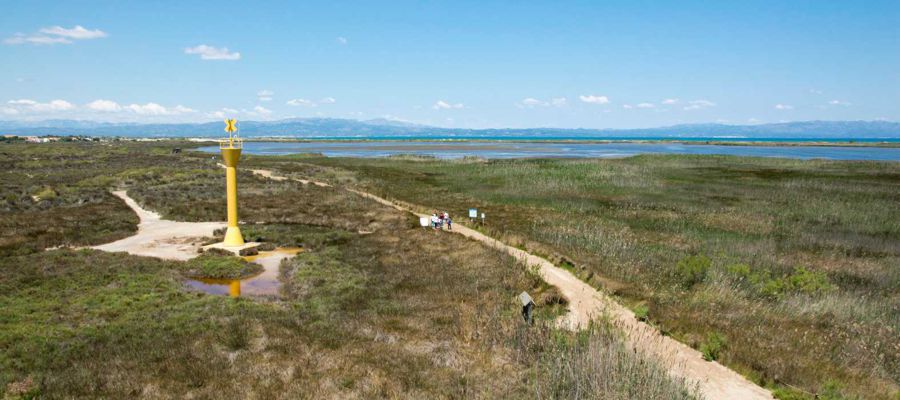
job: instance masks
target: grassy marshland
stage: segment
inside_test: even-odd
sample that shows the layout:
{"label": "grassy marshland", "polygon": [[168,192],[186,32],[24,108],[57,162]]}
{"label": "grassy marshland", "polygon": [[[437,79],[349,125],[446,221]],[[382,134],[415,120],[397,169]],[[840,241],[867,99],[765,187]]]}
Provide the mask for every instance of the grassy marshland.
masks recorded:
{"label": "grassy marshland", "polygon": [[382,159],[330,159],[316,156],[252,157],[247,164],[356,186],[382,196],[422,206],[422,211],[449,210],[458,222],[465,222],[466,210],[474,206],[487,213],[487,233],[573,268],[582,278],[618,296],[661,329],[761,383],[773,387],[782,398],[810,398],[812,393],[894,399],[900,384],[900,171],[898,163],[810,161],[712,156],[657,156],[604,160],[477,160],[446,161],[405,157]]}
{"label": "grassy marshland", "polygon": [[[0,390],[7,397],[299,398],[446,397],[533,398],[692,399],[683,384],[672,381],[654,360],[645,360],[623,346],[612,329],[602,323],[589,332],[574,334],[550,328],[548,323],[561,311],[557,293],[511,258],[457,236],[422,230],[411,217],[340,190],[276,182],[241,174],[242,216],[248,238],[284,245],[302,245],[306,250],[280,266],[285,289],[280,300],[267,301],[206,295],[185,289],[184,280],[195,268],[190,262],[176,262],[89,250],[41,250],[47,246],[96,244],[132,233],[137,221],[124,206],[105,195],[110,188],[124,188],[145,206],[174,219],[224,220],[223,175],[209,156],[167,154],[170,144],[106,144],[0,145],[4,207],[0,213],[4,225],[0,245]],[[527,289],[540,303],[535,327],[524,326],[514,296]],[[30,197],[46,189],[58,194],[52,199]],[[42,219],[22,217],[39,210]],[[82,221],[108,221],[96,227]]]}

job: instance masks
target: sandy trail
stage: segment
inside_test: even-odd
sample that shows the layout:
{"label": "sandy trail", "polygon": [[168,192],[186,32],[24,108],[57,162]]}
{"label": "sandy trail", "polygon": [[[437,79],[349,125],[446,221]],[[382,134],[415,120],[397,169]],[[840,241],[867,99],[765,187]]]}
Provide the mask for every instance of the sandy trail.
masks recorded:
{"label": "sandy trail", "polygon": [[[488,246],[508,253],[527,266],[536,266],[543,279],[548,283],[558,288],[569,301],[569,312],[558,321],[562,326],[572,329],[587,326],[593,318],[604,315],[625,333],[625,339],[630,346],[657,360],[667,364],[671,375],[697,385],[702,395],[709,399],[774,399],[769,391],[751,382],[739,374],[718,363],[703,360],[701,353],[678,341],[662,335],[653,327],[636,319],[633,312],[579,279],[567,270],[556,266],[547,260],[506,244],[472,229],[456,223],[452,232],[478,241]],[[417,213],[411,208],[368,193],[348,188],[349,191],[404,212],[408,212],[424,218],[428,215]],[[277,180],[286,180],[286,177],[273,175],[270,170],[252,170],[256,174]],[[294,179],[305,184],[313,183],[319,186],[331,186],[326,183]]]}
{"label": "sandy trail", "polygon": [[137,234],[117,241],[92,247],[96,249],[111,252],[125,252],[135,255],[155,257],[172,260],[188,260],[199,255],[198,250],[200,246],[199,238],[213,236],[213,230],[227,226],[225,222],[182,222],[163,220],[159,214],[142,208],[123,191],[116,191],[112,193],[122,199],[138,216],[140,220]]}

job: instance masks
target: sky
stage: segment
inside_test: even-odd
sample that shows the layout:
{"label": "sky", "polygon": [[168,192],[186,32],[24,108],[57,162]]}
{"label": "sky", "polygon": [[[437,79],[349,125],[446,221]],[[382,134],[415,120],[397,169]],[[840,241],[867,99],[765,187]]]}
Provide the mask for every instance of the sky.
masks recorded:
{"label": "sky", "polygon": [[690,123],[751,124],[811,120],[900,120],[900,1],[506,1],[348,2],[22,1],[0,0],[0,120],[76,119],[119,122],[200,122],[231,117],[246,120],[271,120],[299,117],[386,119],[460,128],[638,128]]}

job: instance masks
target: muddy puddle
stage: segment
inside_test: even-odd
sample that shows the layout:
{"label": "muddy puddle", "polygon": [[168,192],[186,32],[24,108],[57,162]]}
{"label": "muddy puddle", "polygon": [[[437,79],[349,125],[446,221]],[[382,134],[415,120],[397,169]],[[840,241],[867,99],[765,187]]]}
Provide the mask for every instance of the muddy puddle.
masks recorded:
{"label": "muddy puddle", "polygon": [[280,262],[284,259],[292,257],[301,252],[301,248],[293,247],[289,248],[280,248],[270,251],[260,251],[258,255],[242,257],[244,260],[262,265],[264,269],[262,273],[242,279],[215,279],[205,278],[188,280],[187,284],[193,288],[208,294],[223,295],[228,295],[232,297],[247,296],[273,296],[278,295],[281,284],[278,279]]}

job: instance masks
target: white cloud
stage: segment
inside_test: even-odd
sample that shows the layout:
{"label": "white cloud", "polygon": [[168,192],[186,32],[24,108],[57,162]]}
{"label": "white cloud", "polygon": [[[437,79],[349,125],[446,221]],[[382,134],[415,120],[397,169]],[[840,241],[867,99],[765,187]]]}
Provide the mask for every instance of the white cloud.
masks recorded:
{"label": "white cloud", "polygon": [[809,89],[809,92],[812,94],[820,95],[824,93],[822,90],[814,89]]}
{"label": "white cloud", "polygon": [[461,109],[465,106],[461,103],[457,103],[453,104],[446,102],[442,100],[438,100],[432,107],[432,108],[437,110],[442,109]]}
{"label": "white cloud", "polygon": [[99,99],[85,105],[87,108],[94,111],[105,112],[117,112],[123,109],[119,104],[113,101],[107,100]]}
{"label": "white cloud", "polygon": [[701,99],[699,100],[695,100],[689,101],[687,106],[683,108],[688,111],[692,110],[696,110],[708,108],[717,106],[716,104],[710,101]]}
{"label": "white cloud", "polygon": [[776,104],[774,107],[775,109],[780,110],[792,110],[794,107],[790,105],[782,104]]}
{"label": "white cloud", "polygon": [[287,105],[294,106],[312,107],[316,107],[317,105],[314,101],[303,99],[297,98],[299,99],[293,99],[286,102]]}
{"label": "white cloud", "polygon": [[271,101],[274,94],[274,92],[270,90],[262,90],[257,92],[257,96],[259,101],[268,102],[266,101]]}
{"label": "white cloud", "polygon": [[4,43],[9,45],[28,44],[40,45],[69,44],[74,43],[75,40],[84,40],[101,38],[109,36],[108,34],[98,29],[92,30],[87,29],[79,25],[72,28],[64,28],[60,26],[49,27],[40,29],[38,33],[27,35],[23,33],[16,33],[14,36],[4,39]]}
{"label": "white cloud", "polygon": [[846,101],[836,100],[832,100],[827,104],[831,105],[844,106],[850,106],[852,103]]}
{"label": "white cloud", "polygon": [[197,46],[184,49],[185,54],[195,54],[200,55],[200,58],[204,60],[239,60],[242,55],[238,52],[232,52],[226,47],[218,48],[202,44]]}
{"label": "white cloud", "polygon": [[522,100],[520,102],[516,103],[516,107],[521,108],[549,107],[551,106],[556,107],[565,107],[567,104],[567,100],[565,97],[561,97],[553,98],[548,101],[545,101],[534,98],[529,97]]}
{"label": "white cloud", "polygon": [[102,38],[108,36],[108,34],[98,29],[93,30],[89,30],[77,24],[75,27],[69,29],[59,26],[55,26],[41,29],[40,32],[46,34],[58,36],[72,39],[81,40]]}
{"label": "white cloud", "polygon": [[14,36],[4,39],[4,43],[9,45],[28,44],[42,45],[65,44],[69,44],[73,43],[72,41],[62,37],[55,37],[40,35],[30,35],[30,36],[20,33],[16,33]]}
{"label": "white cloud", "polygon": [[258,105],[254,107],[253,111],[262,116],[267,116],[273,113],[272,112],[272,111],[261,106]]}
{"label": "white cloud", "polygon": [[525,98],[518,103],[519,108],[533,108],[539,106],[545,106],[549,105],[548,103],[534,98]]}
{"label": "white cloud", "polygon": [[673,105],[678,103],[679,101],[679,99],[675,98],[667,98],[669,99],[664,99],[661,103],[661,104],[668,105]]}
{"label": "white cloud", "polygon": [[123,107],[123,110],[129,111],[136,114],[144,116],[171,116],[196,113],[197,111],[193,109],[180,105],[170,108],[165,107],[159,104],[152,102],[150,102],[142,105],[138,104],[133,104]]}
{"label": "white cloud", "polygon": [[635,107],[645,109],[655,108],[655,105],[651,103],[649,103],[643,102],[645,103],[640,103]]}
{"label": "white cloud", "polygon": [[11,107],[0,107],[0,113],[2,113],[6,115],[15,115],[19,114],[19,110],[16,109]]}
{"label": "white cloud", "polygon": [[37,104],[37,102],[33,100],[25,99],[20,99],[18,100],[9,100],[7,103],[11,105],[22,106],[32,106],[36,104]]}
{"label": "white cloud", "polygon": [[625,109],[630,109],[635,108],[632,105],[628,104],[624,104],[623,107]]}
{"label": "white cloud", "polygon": [[290,100],[285,103],[291,106],[314,107],[318,107],[320,105],[328,104],[332,104],[336,103],[336,99],[332,97],[325,97],[317,101],[299,98]]}
{"label": "white cloud", "polygon": [[[112,100],[98,99],[84,105],[80,110],[85,112],[88,117],[93,113],[115,114],[124,113],[146,117],[187,115],[197,113],[194,109],[181,105],[168,108],[152,101],[145,104],[138,104],[122,105]],[[58,99],[43,103],[28,99],[8,100],[9,108],[16,110],[16,113],[30,113],[48,115],[53,113],[79,110],[77,106],[67,101]]]}
{"label": "white cloud", "polygon": [[336,40],[340,45],[346,45],[348,42],[348,40],[344,37],[337,37]]}
{"label": "white cloud", "polygon": [[72,110],[76,107],[67,101],[61,100],[53,100],[48,104],[37,104],[39,110],[60,111]]}
{"label": "white cloud", "polygon": [[128,110],[137,114],[144,115],[164,115],[168,114],[168,110],[164,107],[156,103],[149,102],[143,105],[136,104],[132,104],[125,107]]}
{"label": "white cloud", "polygon": [[238,110],[226,107],[221,109],[222,110],[212,112],[207,114],[207,116],[219,119],[223,119],[229,117],[233,117],[240,113]]}
{"label": "white cloud", "polygon": [[196,110],[180,105],[179,104],[170,111],[174,114],[185,114],[198,112]]}
{"label": "white cloud", "polygon": [[18,111],[37,112],[47,112],[68,111],[76,108],[73,104],[63,100],[53,100],[47,103],[40,103],[36,101],[28,99],[19,99],[17,100],[9,100],[7,103]]}
{"label": "white cloud", "polygon": [[582,102],[594,104],[606,104],[611,103],[607,96],[585,95],[580,95],[579,98]]}
{"label": "white cloud", "polygon": [[761,122],[759,119],[755,118],[750,118],[746,121],[749,123],[754,124]]}

